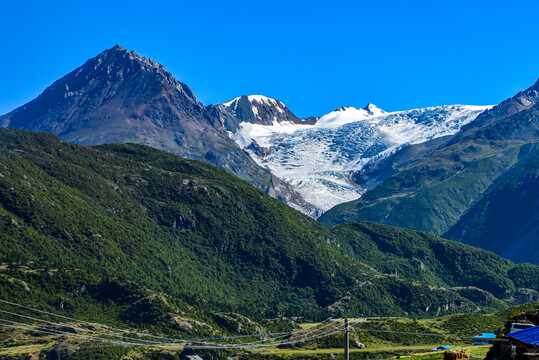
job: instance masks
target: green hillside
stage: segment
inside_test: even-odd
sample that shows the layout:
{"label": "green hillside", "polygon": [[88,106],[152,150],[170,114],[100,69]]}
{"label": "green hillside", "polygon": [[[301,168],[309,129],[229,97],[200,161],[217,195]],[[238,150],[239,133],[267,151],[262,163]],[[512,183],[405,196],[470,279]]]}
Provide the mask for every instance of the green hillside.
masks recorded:
{"label": "green hillside", "polygon": [[[503,303],[494,299],[492,295],[499,299],[508,299],[512,297],[527,297],[530,293],[523,288],[537,289],[535,282],[537,266],[529,265],[530,274],[521,270],[522,265],[516,266],[511,262],[501,258],[491,252],[446,240],[425,232],[421,232],[374,223],[363,222],[340,225],[332,229],[342,250],[347,254],[383,273],[393,274],[429,285],[451,288],[454,291],[470,299],[491,309],[504,307]],[[535,298],[539,295],[535,291]],[[516,292],[517,287],[522,289]]]}
{"label": "green hillside", "polygon": [[[509,274],[516,269],[514,265],[487,252],[411,231],[397,237],[400,230],[386,226],[361,224],[329,230],[243,181],[215,167],[143,146],[130,144],[88,147],[66,143],[51,135],[12,129],[1,129],[0,137],[0,230],[2,297],[20,303],[31,303],[77,314],[80,305],[102,308],[102,312],[129,311],[130,304],[119,304],[114,298],[104,304],[94,296],[99,288],[111,283],[130,284],[141,291],[166,295],[203,312],[234,312],[260,319],[282,315],[319,319],[343,314],[423,317],[469,311],[484,311],[526,301],[515,288],[531,286],[532,280],[516,285]],[[369,256],[356,255],[379,240],[400,242],[401,255],[390,255],[391,249],[372,249]],[[422,252],[437,251],[437,261],[424,258]],[[418,257],[429,271],[417,271]],[[527,294],[533,297],[537,288],[533,287]],[[470,290],[467,286],[474,286],[485,290]]]}
{"label": "green hillside", "polygon": [[299,312],[327,305],[355,282],[362,266],[347,259],[323,239],[327,231],[315,222],[266,195],[252,186],[216,168],[147,147],[134,145],[114,145],[91,148],[62,142],[54,136],[4,128],[0,134],[1,153],[0,207],[2,262],[23,264],[33,268],[81,268],[101,278],[111,276],[122,277],[151,288],[181,297],[191,303],[203,303],[223,311],[234,310],[252,314],[276,314],[282,312]]}
{"label": "green hillside", "polygon": [[472,206],[446,233],[444,237],[496,252],[502,256],[517,262],[526,262],[539,263],[539,244],[537,240],[539,233],[539,224],[537,220],[539,216],[539,144],[535,142],[523,147],[519,155],[519,162],[493,183],[483,198]]}

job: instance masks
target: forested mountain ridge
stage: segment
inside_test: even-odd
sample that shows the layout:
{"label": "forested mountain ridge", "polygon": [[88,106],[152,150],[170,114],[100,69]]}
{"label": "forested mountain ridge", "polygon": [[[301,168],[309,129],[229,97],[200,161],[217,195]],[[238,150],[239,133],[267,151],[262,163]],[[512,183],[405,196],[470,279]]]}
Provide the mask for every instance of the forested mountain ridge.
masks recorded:
{"label": "forested mountain ridge", "polygon": [[[47,268],[62,272],[68,284],[79,271],[92,274],[94,286],[119,278],[207,310],[233,312],[258,318],[282,315],[316,318],[333,314],[368,315],[408,314],[416,316],[436,315],[464,311],[486,311],[533,299],[539,286],[533,283],[538,267],[532,266],[524,272],[512,263],[482,250],[384,225],[344,225],[334,232],[324,228],[315,221],[265,194],[249,184],[215,167],[144,146],[130,144],[89,147],[63,142],[54,136],[8,128],[0,130],[0,240],[2,251],[0,260],[11,273],[8,277],[31,283],[32,272],[47,274]],[[403,248],[418,246],[428,249],[442,241],[449,250],[436,255],[436,262],[426,252],[401,255],[394,267],[378,265],[352,255],[347,249],[357,242],[378,244],[373,258],[381,259],[395,250],[383,246],[380,233]],[[23,283],[5,280],[4,297],[20,302],[36,301],[36,293],[25,289]],[[435,270],[448,263],[454,263],[463,271],[472,274],[469,278],[440,274]],[[62,304],[61,298],[53,301],[55,292],[33,279],[34,286],[44,286],[50,304]],[[422,278],[418,259],[424,264],[427,276]],[[508,285],[500,291],[496,284]],[[474,261],[459,261],[463,256]],[[447,289],[448,286],[468,289]]]}

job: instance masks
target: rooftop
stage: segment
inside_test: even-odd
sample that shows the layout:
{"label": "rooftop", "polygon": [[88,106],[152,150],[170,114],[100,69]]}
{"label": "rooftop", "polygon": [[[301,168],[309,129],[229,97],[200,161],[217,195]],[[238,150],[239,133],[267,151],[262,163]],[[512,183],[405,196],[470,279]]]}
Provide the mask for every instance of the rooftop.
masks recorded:
{"label": "rooftop", "polygon": [[511,333],[507,335],[508,338],[512,338],[527,344],[539,345],[539,326],[534,327],[514,332]]}

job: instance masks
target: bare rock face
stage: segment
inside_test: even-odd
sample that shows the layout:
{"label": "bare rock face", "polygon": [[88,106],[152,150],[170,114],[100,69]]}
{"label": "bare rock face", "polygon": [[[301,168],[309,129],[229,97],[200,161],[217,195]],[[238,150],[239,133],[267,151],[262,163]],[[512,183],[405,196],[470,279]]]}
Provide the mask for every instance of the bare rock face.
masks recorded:
{"label": "bare rock face", "polygon": [[66,140],[91,145],[108,142],[113,142],[127,135],[137,139],[144,139],[146,135],[167,130],[184,130],[193,129],[197,126],[210,125],[211,121],[205,112],[204,106],[198,102],[188,86],[179,82],[160,65],[151,60],[128,51],[117,45],[95,57],[54,83],[34,100],[2,118],[2,125],[38,131],[48,131]]}

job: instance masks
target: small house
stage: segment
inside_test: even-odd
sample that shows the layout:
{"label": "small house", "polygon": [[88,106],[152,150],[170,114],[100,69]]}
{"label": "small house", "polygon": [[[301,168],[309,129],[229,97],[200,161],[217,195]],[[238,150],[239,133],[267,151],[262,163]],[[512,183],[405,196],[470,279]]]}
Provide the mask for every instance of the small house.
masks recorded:
{"label": "small house", "polygon": [[535,325],[527,323],[512,323],[511,326],[509,333],[510,331],[510,333],[526,329],[534,327]]}
{"label": "small house", "polygon": [[443,345],[436,348],[430,350],[432,351],[438,351],[447,350],[454,349],[450,346],[446,345]]}
{"label": "small house", "polygon": [[482,333],[473,337],[474,341],[474,345],[485,345],[492,344],[496,338],[496,335],[493,333]]}

